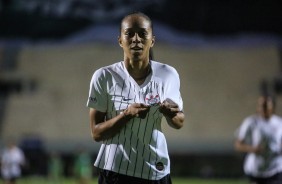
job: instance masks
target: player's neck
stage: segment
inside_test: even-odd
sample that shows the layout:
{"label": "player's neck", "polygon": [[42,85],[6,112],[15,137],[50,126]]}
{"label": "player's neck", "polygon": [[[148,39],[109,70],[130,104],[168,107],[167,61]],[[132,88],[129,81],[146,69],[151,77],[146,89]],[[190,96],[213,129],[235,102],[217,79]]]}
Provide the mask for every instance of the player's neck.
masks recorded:
{"label": "player's neck", "polygon": [[151,72],[151,67],[149,63],[150,62],[142,62],[144,61],[139,62],[134,61],[132,62],[125,62],[125,65],[130,75],[139,85],[144,83],[144,82],[146,78]]}

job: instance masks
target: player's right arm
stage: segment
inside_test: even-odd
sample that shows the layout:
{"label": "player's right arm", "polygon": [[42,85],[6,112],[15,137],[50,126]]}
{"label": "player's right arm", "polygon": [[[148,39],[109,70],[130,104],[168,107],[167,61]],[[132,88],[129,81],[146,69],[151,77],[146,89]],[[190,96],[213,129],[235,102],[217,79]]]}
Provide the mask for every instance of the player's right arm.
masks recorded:
{"label": "player's right arm", "polygon": [[90,84],[89,97],[87,103],[87,105],[90,109],[89,115],[90,121],[91,134],[94,140],[98,142],[111,138],[117,134],[125,125],[131,118],[140,116],[141,118],[145,111],[146,112],[149,107],[143,104],[132,104],[127,107],[122,113],[110,119],[106,119],[107,106],[108,96],[108,92],[107,85],[112,77],[112,75],[105,69],[102,68],[96,71],[95,71],[92,77]]}
{"label": "player's right arm", "polygon": [[248,153],[253,153],[258,154],[262,152],[263,151],[263,147],[261,145],[255,146],[249,145],[251,144],[247,144],[243,141],[245,140],[236,139],[234,145],[235,150],[239,152]]}
{"label": "player's right arm", "polygon": [[246,118],[242,123],[238,129],[236,133],[236,135],[234,143],[234,149],[239,152],[246,153],[253,153],[257,154],[261,153],[264,149],[264,147],[260,144],[256,145],[252,145],[251,142],[248,142],[246,141],[247,137],[252,137],[252,128],[250,127],[253,127],[255,123],[255,117],[251,116],[251,117]]}
{"label": "player's right arm", "polygon": [[120,131],[120,130],[124,125],[126,123],[127,117],[122,114],[119,115],[107,121],[105,121],[105,119],[106,113],[99,111],[93,108],[90,108],[89,117],[90,115],[90,121],[91,135],[94,140],[98,142],[112,137]]}
{"label": "player's right arm", "polygon": [[136,103],[131,105],[120,114],[119,114],[111,119],[107,120],[106,119],[106,113],[104,112],[99,111],[94,108],[90,108],[89,117],[90,115],[90,122],[91,134],[93,139],[98,142],[101,141],[111,138],[117,134],[125,125],[129,120],[135,117],[143,116],[145,115],[141,115],[148,112],[149,108],[149,107],[143,104],[140,104]]}

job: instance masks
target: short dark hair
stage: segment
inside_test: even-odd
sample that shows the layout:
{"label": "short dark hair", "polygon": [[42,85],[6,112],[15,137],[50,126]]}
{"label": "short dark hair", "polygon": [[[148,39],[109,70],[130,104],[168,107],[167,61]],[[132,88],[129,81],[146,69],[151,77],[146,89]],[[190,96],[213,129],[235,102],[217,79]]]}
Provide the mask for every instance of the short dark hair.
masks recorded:
{"label": "short dark hair", "polygon": [[273,105],[274,110],[276,106],[276,99],[274,95],[270,94],[262,94],[261,97],[267,101],[271,101]]}
{"label": "short dark hair", "polygon": [[152,21],[150,17],[144,13],[139,11],[134,11],[130,13],[129,13],[126,15],[121,19],[120,28],[120,34],[121,32],[122,24],[126,18],[130,17],[131,16],[136,15],[140,16],[144,18],[151,23],[150,24],[150,25],[153,32],[153,25]]}

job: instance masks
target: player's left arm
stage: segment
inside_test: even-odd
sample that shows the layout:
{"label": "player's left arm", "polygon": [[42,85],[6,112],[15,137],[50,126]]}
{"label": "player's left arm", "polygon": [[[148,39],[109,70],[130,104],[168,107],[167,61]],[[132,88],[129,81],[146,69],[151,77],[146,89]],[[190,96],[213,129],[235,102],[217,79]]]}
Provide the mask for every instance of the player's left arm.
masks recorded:
{"label": "player's left arm", "polygon": [[179,129],[183,127],[183,125],[185,117],[184,113],[182,111],[181,112],[179,107],[176,103],[169,99],[167,99],[162,103],[160,105],[160,109],[159,107],[160,112],[164,115],[167,121],[167,122],[172,128]]}
{"label": "player's left arm", "polygon": [[164,80],[164,85],[165,83],[164,90],[164,97],[165,99],[160,105],[159,111],[163,114],[167,121],[167,122],[172,128],[179,129],[183,126],[184,122],[185,116],[183,112],[183,102],[181,97],[180,88],[180,79],[178,73],[174,68],[168,66]]}

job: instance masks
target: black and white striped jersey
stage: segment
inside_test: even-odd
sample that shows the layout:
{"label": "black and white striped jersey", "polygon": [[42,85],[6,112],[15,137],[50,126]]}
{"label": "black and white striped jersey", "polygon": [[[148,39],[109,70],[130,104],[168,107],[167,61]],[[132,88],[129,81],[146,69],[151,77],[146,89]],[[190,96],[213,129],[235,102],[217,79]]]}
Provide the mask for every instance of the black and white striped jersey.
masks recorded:
{"label": "black and white striped jersey", "polygon": [[102,112],[106,112],[106,118],[110,119],[116,116],[133,103],[143,103],[148,105],[152,105],[148,114],[144,119],[138,118],[132,118],[119,133],[110,139],[103,141],[94,165],[99,168],[131,176],[152,180],[158,180],[170,173],[170,162],[168,153],[166,140],[161,128],[161,123],[162,115],[154,104],[161,102],[169,98],[178,104],[182,111],[183,104],[180,92],[180,83],[179,76],[176,70],[171,66],[154,61],[150,61],[151,68],[151,72],[142,85],[138,85],[135,81],[129,74],[125,66],[123,61],[99,69],[94,72],[90,85],[89,96],[87,106]]}

